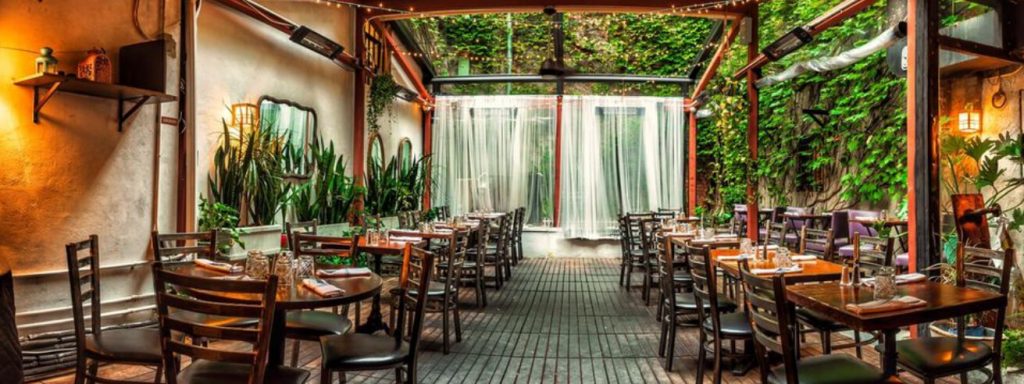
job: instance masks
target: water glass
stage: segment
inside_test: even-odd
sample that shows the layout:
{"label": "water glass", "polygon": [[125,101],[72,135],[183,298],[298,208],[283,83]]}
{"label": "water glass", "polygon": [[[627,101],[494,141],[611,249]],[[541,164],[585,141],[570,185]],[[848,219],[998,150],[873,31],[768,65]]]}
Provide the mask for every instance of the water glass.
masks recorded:
{"label": "water glass", "polygon": [[891,299],[896,296],[896,289],[895,268],[891,267],[881,267],[874,277],[875,277],[873,293],[874,299],[879,300],[886,300]]}
{"label": "water glass", "polygon": [[747,238],[743,238],[740,242],[740,248],[741,254],[746,255],[749,257],[755,253],[751,240]]}
{"label": "water glass", "polygon": [[245,274],[254,279],[261,280],[266,279],[269,273],[269,260],[260,250],[248,250],[245,266]]}
{"label": "water glass", "polygon": [[774,263],[777,268],[784,269],[792,267],[793,263],[790,257],[789,250],[785,247],[780,246],[778,250],[776,250],[775,254]]}
{"label": "water glass", "polygon": [[295,274],[295,279],[300,281],[303,279],[310,278],[314,277],[315,273],[315,262],[313,256],[307,255],[303,255],[298,258],[294,274]]}
{"label": "water glass", "polygon": [[710,228],[703,228],[701,231],[701,237],[704,239],[710,239],[714,237],[714,229]]}
{"label": "water glass", "polygon": [[279,277],[279,287],[286,287],[291,285],[293,278],[293,255],[291,251],[282,251],[277,257],[274,264],[274,275]]}

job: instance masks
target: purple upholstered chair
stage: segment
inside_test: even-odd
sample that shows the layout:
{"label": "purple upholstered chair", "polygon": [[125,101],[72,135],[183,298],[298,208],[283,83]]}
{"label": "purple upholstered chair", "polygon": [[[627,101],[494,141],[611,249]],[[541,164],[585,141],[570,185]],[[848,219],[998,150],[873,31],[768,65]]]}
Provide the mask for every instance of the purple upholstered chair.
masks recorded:
{"label": "purple upholstered chair", "polygon": [[[880,213],[876,211],[854,210],[845,211],[847,218],[847,227],[846,236],[840,238],[840,234],[836,230],[837,253],[840,258],[849,258],[853,256],[853,246],[850,242],[852,237],[855,233],[865,236],[876,236],[875,230],[860,222],[852,221],[852,219],[859,218],[876,218],[880,217]],[[839,246],[838,243],[842,241],[843,245]]]}
{"label": "purple upholstered chair", "polygon": [[[808,221],[803,219],[799,219],[787,220],[784,216],[780,216],[782,221],[787,224],[784,234],[785,242],[786,245],[792,247],[797,247],[800,242],[800,237],[799,233]],[[811,209],[804,207],[785,207],[784,214],[789,214],[802,215],[811,213]]]}
{"label": "purple upholstered chair", "polygon": [[[849,216],[847,211],[836,211],[831,213],[831,218],[828,223],[828,229],[832,230],[833,234],[833,243],[831,248],[833,252],[840,247],[849,244]],[[807,248],[818,253],[826,253],[826,244],[816,241],[814,242],[807,242]]]}
{"label": "purple upholstered chair", "polygon": [[733,233],[740,234],[741,237],[745,237],[745,231],[747,219],[747,206],[744,204],[734,204],[733,220],[732,225],[732,229]]}

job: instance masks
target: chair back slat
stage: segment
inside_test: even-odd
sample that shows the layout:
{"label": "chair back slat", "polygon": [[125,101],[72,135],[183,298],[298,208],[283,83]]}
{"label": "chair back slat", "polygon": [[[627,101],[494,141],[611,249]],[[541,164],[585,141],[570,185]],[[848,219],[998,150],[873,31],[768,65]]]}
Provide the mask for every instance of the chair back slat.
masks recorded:
{"label": "chair back slat", "polygon": [[893,252],[894,238],[890,237],[886,238],[881,238],[869,236],[864,236],[856,232],[853,236],[853,263],[859,272],[859,276],[872,277],[883,267],[891,267],[893,264]]}
{"label": "chair back slat", "polygon": [[741,261],[740,266],[748,310],[755,341],[760,348],[757,357],[763,372],[768,372],[770,352],[781,355],[784,362],[787,383],[797,384],[796,346],[794,336],[793,307],[785,298],[785,278],[782,274],[778,274],[769,279],[763,278],[750,272],[746,261]]}
{"label": "chair back slat", "polygon": [[297,258],[301,256],[313,256],[317,263],[326,263],[325,257],[338,257],[354,265],[355,259],[359,252],[359,243],[360,235],[355,235],[352,237],[345,237],[325,236],[306,233],[299,231],[293,231],[292,236],[293,241],[292,248],[293,255]]}
{"label": "chair back slat", "polygon": [[299,231],[307,234],[318,235],[319,222],[317,218],[309,221],[291,222],[285,222],[285,232],[288,242],[288,247],[291,248],[295,241],[294,237],[294,232]]}
{"label": "chair back slat", "polygon": [[702,310],[697,311],[700,324],[704,324],[709,315],[716,334],[720,329],[718,306],[717,283],[717,277],[713,266],[711,262],[709,247],[695,247],[687,245],[688,262],[693,282],[693,291],[697,304],[697,308],[710,307],[710,314]]}
{"label": "chair back slat", "polygon": [[[824,260],[833,260],[835,250],[833,249],[834,243],[834,232],[830,229],[826,230],[816,229],[809,226],[803,226],[801,229],[801,234],[799,250],[799,254],[811,255],[815,255]],[[811,249],[807,244],[818,244],[823,250]]]}
{"label": "chair back slat", "polygon": [[218,248],[218,232],[213,230],[208,232],[170,233],[162,234],[157,231],[152,231],[152,244],[156,261],[167,262],[190,262],[197,258],[203,258],[213,260],[219,255]]}
{"label": "chair back slat", "polygon": [[[83,354],[87,334],[100,334],[102,330],[101,292],[99,277],[99,262],[100,256],[97,235],[90,235],[88,240],[74,242],[66,244],[66,259],[68,267],[68,273],[76,346],[77,353]],[[85,305],[90,306],[89,325],[86,324]]]}
{"label": "chair back slat", "polygon": [[[404,340],[408,340],[411,360],[414,367],[422,332],[423,322],[428,296],[429,285],[432,277],[435,264],[435,257],[433,253],[420,248],[407,245],[404,251],[403,264],[399,280],[401,290],[398,308],[402,308],[399,313],[394,335],[396,343],[400,343]],[[410,320],[408,313],[412,312]]]}
{"label": "chair back slat", "polygon": [[[271,332],[279,277],[272,275],[265,280],[227,280],[183,275],[164,269],[164,262],[153,263],[153,281],[164,361],[164,365],[172,384],[180,368],[178,364],[181,356],[188,356],[192,361],[201,360],[246,364],[250,366],[248,384],[255,384],[265,382]],[[257,326],[249,329],[211,324],[183,316],[175,316],[180,312],[190,312],[202,314],[219,315],[256,319]],[[194,345],[181,342],[185,339],[213,338],[237,343],[211,343],[207,346]],[[208,297],[253,297],[252,303],[237,303],[227,299],[222,302],[212,302]],[[180,294],[183,292],[202,292],[203,299]],[[250,344],[249,348],[238,348],[237,342]]]}

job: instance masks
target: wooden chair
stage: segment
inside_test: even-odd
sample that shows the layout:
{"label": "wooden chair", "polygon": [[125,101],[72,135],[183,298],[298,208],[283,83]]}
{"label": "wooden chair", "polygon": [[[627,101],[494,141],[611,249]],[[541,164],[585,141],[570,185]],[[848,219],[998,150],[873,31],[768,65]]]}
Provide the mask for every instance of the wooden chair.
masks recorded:
{"label": "wooden chair", "polygon": [[[162,349],[167,382],[171,384],[227,383],[245,383],[252,384],[267,383],[296,384],[303,383],[310,374],[305,370],[280,366],[268,367],[270,335],[276,303],[277,277],[272,275],[266,280],[228,280],[196,277],[177,274],[164,269],[162,261],[153,264],[154,285],[158,317],[160,324],[159,338]],[[207,316],[224,316],[256,319],[258,326],[251,328],[241,328],[190,322],[174,315],[178,312],[192,312]],[[217,348],[221,343],[203,346],[186,343],[185,338],[207,338],[249,344],[250,348],[239,348],[233,345],[227,348]],[[252,297],[253,301],[215,301],[209,298],[220,295]],[[205,291],[204,299],[179,295],[183,291]],[[186,367],[180,367],[181,356],[188,356],[192,362]]]}
{"label": "wooden chair", "polygon": [[625,286],[626,274],[629,263],[631,263],[633,251],[629,237],[629,223],[627,215],[620,215],[618,219],[619,231],[620,253],[620,277],[619,282],[620,286]]}
{"label": "wooden chair", "polygon": [[[820,384],[843,383],[885,383],[886,379],[881,371],[863,361],[846,354],[831,354],[799,359],[795,334],[796,324],[793,318],[793,306],[785,300],[786,290],[784,276],[780,274],[768,279],[751,274],[745,262],[741,262],[741,272],[750,319],[755,342],[756,356],[760,366],[761,382],[776,384],[784,383],[788,384],[811,383]],[[771,354],[781,355],[783,365],[774,368],[770,366]]]}
{"label": "wooden chair", "polygon": [[[497,220],[498,224],[496,228],[489,229],[494,233],[489,233],[488,240],[493,240],[493,242],[484,243],[484,246],[469,250],[469,257],[472,258],[482,252],[483,256],[483,266],[485,270],[489,268],[494,270],[494,275],[493,279],[496,289],[500,289],[510,276],[510,268],[508,260],[508,243],[510,240],[510,230],[512,223],[512,217],[509,215],[504,215]],[[486,221],[482,220],[480,225],[490,225],[492,221]]]}
{"label": "wooden chair", "polygon": [[425,307],[428,301],[427,294],[434,267],[434,255],[424,250],[407,246],[400,279],[401,288],[399,308],[407,309],[398,311],[398,322],[391,336],[382,335],[350,334],[321,337],[322,358],[321,373],[321,384],[331,384],[333,372],[338,372],[342,382],[345,382],[344,371],[355,371],[395,369],[396,382],[402,383],[403,372],[408,378],[404,382],[412,384],[416,382],[417,376],[416,370],[418,350],[421,337]]}
{"label": "wooden chair", "polygon": [[815,255],[822,259],[829,261],[834,260],[833,237],[833,231],[810,228],[808,225],[801,228],[799,248],[799,253],[806,255]]}
{"label": "wooden chair", "polygon": [[[700,325],[700,339],[697,370],[697,378],[699,382],[703,382],[706,362],[708,352],[713,353],[713,383],[720,384],[722,380],[722,358],[727,358],[735,362],[747,355],[752,349],[753,335],[746,311],[736,311],[725,314],[719,312],[719,302],[717,273],[710,256],[710,249],[706,247],[690,249],[688,260],[693,281],[693,291],[699,307],[708,307],[709,311],[697,311]],[[743,353],[737,353],[734,346],[738,340],[744,344]],[[729,341],[732,348],[728,352],[724,351],[723,341]]]}
{"label": "wooden chair", "polygon": [[[978,340],[968,340],[965,336],[965,317],[961,316],[956,319],[957,329],[957,337],[926,337],[897,341],[898,365],[910,373],[922,379],[926,383],[934,383],[937,379],[948,376],[959,375],[962,383],[967,383],[967,373],[971,371],[980,371],[988,376],[984,382],[1002,383],[1001,368],[1003,331],[1005,327],[1006,307],[1000,307],[990,319],[994,319],[994,340],[990,343]],[[999,251],[960,245],[957,250],[957,285],[997,293],[1006,296],[1009,291],[1012,270],[1015,264],[1014,249]]]}
{"label": "wooden chair", "polygon": [[[409,233],[410,236],[414,235],[423,238],[425,242],[430,243],[438,241],[443,243],[443,247],[436,247],[444,251],[435,253],[437,269],[436,278],[428,285],[426,313],[442,313],[443,354],[448,354],[450,350],[451,323],[454,322],[454,330],[456,342],[462,342],[461,319],[458,302],[459,295],[458,291],[459,283],[458,273],[463,269],[468,243],[469,231],[455,231],[450,234],[438,233]],[[392,303],[391,313],[395,314],[402,309],[398,300]],[[401,296],[401,288],[397,287],[390,293],[397,298]],[[411,292],[413,296],[418,292]]]}
{"label": "wooden chair", "polygon": [[[286,326],[286,337],[293,340],[292,346],[291,365],[297,366],[301,341],[307,341],[318,342],[322,336],[347,334],[356,326],[348,317],[349,308],[347,304],[339,314],[336,307],[334,312],[316,311],[287,311]],[[350,259],[358,252],[359,236],[352,238],[321,236],[296,230],[291,233],[292,245],[292,251],[296,259],[300,256],[307,255],[319,258],[330,256],[339,256]],[[356,303],[356,318],[359,318],[360,306]]]}
{"label": "wooden chair", "polygon": [[285,222],[285,235],[288,240],[288,247],[289,249],[293,248],[292,244],[294,244],[293,234],[296,232],[301,232],[316,235],[318,232],[318,228],[319,224],[317,219],[312,219],[314,220],[301,222]]}
{"label": "wooden chair", "polygon": [[[689,269],[688,259],[686,253],[681,251],[677,251],[678,247],[668,243],[663,231],[657,231],[655,234],[655,242],[657,246],[657,252],[656,263],[654,267],[658,274],[659,297],[656,317],[659,323],[662,319],[668,292],[672,292],[683,291],[688,292],[692,290],[693,281]],[[674,281],[670,291],[665,290],[668,288],[663,284],[663,279],[670,279]],[[671,267],[662,264],[671,259]],[[664,254],[670,252],[674,253],[669,257]],[[667,271],[672,271],[671,275]]]}
{"label": "wooden chair", "polygon": [[642,292],[642,296],[646,305],[650,305],[651,290],[658,273],[656,268],[658,247],[654,234],[660,230],[660,220],[655,218],[640,220],[640,228],[641,248],[643,251],[643,258],[635,268],[639,267],[644,274]]}
{"label": "wooden chair", "polygon": [[218,231],[213,230],[208,232],[174,233],[161,234],[157,231],[152,231],[152,244],[156,261],[161,261],[167,263],[190,262],[197,258],[201,258],[213,260],[217,259],[219,255],[218,246]]}
{"label": "wooden chair", "polygon": [[522,241],[523,231],[525,224],[525,219],[526,207],[520,207],[513,211],[515,215],[512,240],[510,242],[512,249],[512,260],[514,265],[518,265],[518,262],[524,258],[523,251],[523,245]]}
{"label": "wooden chair", "polygon": [[[673,278],[661,278],[662,289],[666,291],[665,307],[663,311],[661,334],[659,345],[659,355],[666,358],[666,369],[671,371],[674,357],[675,336],[685,317],[699,316],[698,312],[706,312],[710,310],[711,302],[698,302],[694,292],[681,292],[681,287],[677,286]],[[672,252],[659,253],[663,259],[657,264],[663,269],[659,272],[666,276],[674,276],[674,271],[668,270],[666,266],[675,265]],[[733,312],[737,308],[736,304],[728,300],[724,299],[717,302],[719,313]],[[693,251],[691,247],[687,247],[689,251]]]}
{"label": "wooden chair", "polygon": [[884,238],[865,236],[855,233],[853,237],[854,252],[853,256],[854,276],[855,281],[859,281],[860,277],[873,277],[882,267],[893,267],[893,252],[894,238],[890,237]]}
{"label": "wooden chair", "polygon": [[457,270],[456,277],[459,281],[460,285],[468,285],[474,287],[476,296],[476,303],[478,308],[486,307],[487,301],[485,286],[485,279],[484,270],[486,250],[491,228],[488,222],[482,220],[479,226],[474,230],[470,232],[469,240],[461,268]]}
{"label": "wooden chair", "polygon": [[641,233],[641,222],[644,220],[653,220],[653,215],[648,213],[636,214],[630,214],[623,215],[623,221],[626,246],[625,254],[625,258],[620,275],[620,285],[624,286],[627,290],[632,288],[632,275],[635,269],[644,270],[648,263],[649,257],[648,250],[645,250]]}
{"label": "wooden chair", "polygon": [[[70,243],[65,246],[68,266],[75,337],[76,362],[75,383],[128,383],[124,381],[98,377],[98,364],[120,364],[150,366],[156,369],[156,383],[160,382],[163,361],[161,353],[159,332],[155,329],[143,329],[135,328],[103,330],[102,323],[101,296],[98,237],[92,234],[88,240]],[[90,326],[86,328],[84,308],[87,302],[90,307]]]}

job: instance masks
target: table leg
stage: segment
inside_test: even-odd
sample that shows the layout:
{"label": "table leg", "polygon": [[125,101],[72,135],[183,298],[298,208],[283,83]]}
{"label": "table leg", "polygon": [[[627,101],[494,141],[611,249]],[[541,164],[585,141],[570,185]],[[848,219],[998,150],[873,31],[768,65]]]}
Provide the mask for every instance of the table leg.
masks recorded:
{"label": "table leg", "polygon": [[[387,324],[383,321],[381,297],[380,293],[379,293],[373,297],[371,311],[366,322],[357,327],[357,332],[368,334],[372,334],[378,331],[383,330],[388,333],[389,331]],[[382,268],[382,254],[373,254],[374,260],[374,272],[380,275]]]}
{"label": "table leg", "polygon": [[286,319],[287,311],[278,309],[274,312],[274,320],[271,329],[269,353],[268,366],[281,366],[284,362],[284,358],[286,342]]}
{"label": "table leg", "polygon": [[883,347],[882,364],[883,372],[886,377],[893,377],[897,375],[897,364],[896,335],[899,329],[887,329],[883,331]]}

